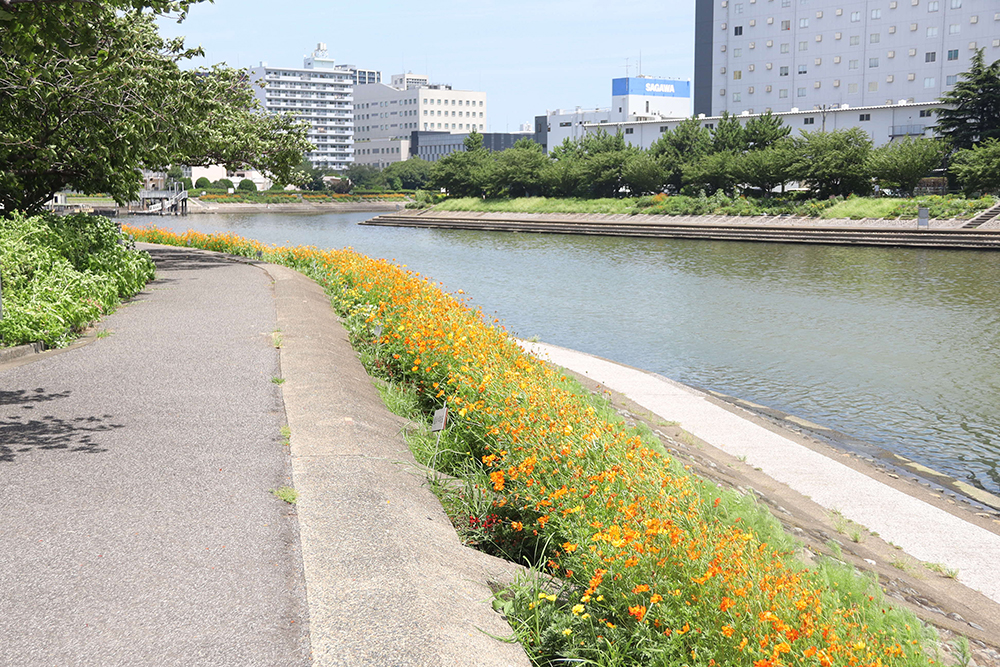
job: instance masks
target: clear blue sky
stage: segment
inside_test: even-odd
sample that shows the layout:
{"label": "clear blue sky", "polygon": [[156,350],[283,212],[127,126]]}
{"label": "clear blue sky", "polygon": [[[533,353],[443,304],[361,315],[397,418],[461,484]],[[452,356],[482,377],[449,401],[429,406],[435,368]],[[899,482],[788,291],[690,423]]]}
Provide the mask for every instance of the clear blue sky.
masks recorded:
{"label": "clear blue sky", "polygon": [[161,20],[161,32],[167,36],[186,35],[188,46],[203,46],[207,58],[196,62],[205,66],[222,61],[232,66],[251,67],[263,61],[276,66],[301,66],[303,57],[323,41],[337,63],[381,70],[387,83],[392,74],[409,71],[430,76],[432,82],[448,83],[457,89],[483,90],[488,94],[490,132],[512,131],[549,109],[610,106],[611,80],[626,74],[636,75],[641,54],[642,74],[686,80],[693,76],[694,0],[596,2],[592,0],[486,0],[482,1],[434,0],[408,2],[369,0],[338,3],[315,0],[287,0],[282,3],[260,0],[218,0],[194,6],[184,24]]}

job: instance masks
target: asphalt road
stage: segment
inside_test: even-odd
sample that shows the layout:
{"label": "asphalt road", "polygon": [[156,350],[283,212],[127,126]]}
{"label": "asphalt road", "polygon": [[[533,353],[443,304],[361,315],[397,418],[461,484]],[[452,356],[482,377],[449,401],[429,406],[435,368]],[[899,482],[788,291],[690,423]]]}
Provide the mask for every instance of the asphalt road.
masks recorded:
{"label": "asphalt road", "polygon": [[98,325],[110,334],[79,348],[0,366],[0,620],[0,665],[296,665],[309,663],[309,630],[298,522],[294,509],[269,492],[291,482],[290,457],[279,432],[284,419],[280,388],[271,379],[280,376],[279,357],[271,338],[276,322],[271,280],[262,269],[207,253],[159,247],[152,249],[159,276],[141,295]]}

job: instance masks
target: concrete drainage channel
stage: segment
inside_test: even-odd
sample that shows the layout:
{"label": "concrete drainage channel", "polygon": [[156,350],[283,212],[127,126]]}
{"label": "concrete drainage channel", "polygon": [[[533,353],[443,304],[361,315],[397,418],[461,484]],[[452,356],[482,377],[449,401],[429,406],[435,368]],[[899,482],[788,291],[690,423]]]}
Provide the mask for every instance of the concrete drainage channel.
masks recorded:
{"label": "concrete drainage channel", "polygon": [[843,226],[817,226],[813,220],[796,225],[792,220],[779,220],[777,224],[750,224],[739,222],[715,224],[707,220],[717,220],[718,216],[705,217],[706,222],[691,222],[694,218],[686,217],[684,222],[662,222],[658,216],[572,216],[535,214],[521,218],[493,216],[436,216],[423,213],[396,213],[379,216],[359,224],[377,226],[390,226],[513,232],[599,235],[656,238],[686,238],[690,239],[852,245],[897,246],[971,249],[1000,249],[1000,230],[945,228],[920,229],[899,227]]}

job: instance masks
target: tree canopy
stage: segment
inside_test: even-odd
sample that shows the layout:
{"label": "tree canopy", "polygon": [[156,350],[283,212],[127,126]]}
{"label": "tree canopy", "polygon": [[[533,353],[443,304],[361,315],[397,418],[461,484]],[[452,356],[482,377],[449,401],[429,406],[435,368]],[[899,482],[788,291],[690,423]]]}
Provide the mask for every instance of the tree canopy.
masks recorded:
{"label": "tree canopy", "polygon": [[988,139],[1000,139],[1000,59],[987,66],[984,60],[984,49],[979,49],[972,58],[969,70],[958,75],[959,79],[952,89],[943,95],[939,100],[945,106],[935,109],[939,119],[934,129],[942,136],[948,140],[954,149],[968,149]]}
{"label": "tree canopy", "polygon": [[142,168],[163,169],[172,164],[225,164],[229,169],[255,168],[273,175],[278,181],[291,182],[303,153],[312,147],[306,139],[306,126],[290,117],[261,113],[245,71],[219,66],[206,70],[182,70],[178,64],[202,52],[184,47],[183,39],[163,39],[156,30],[155,15],[142,9],[183,12],[191,2],[169,2],[165,0],[114,0],[107,2],[0,0],[0,202],[6,210],[34,210],[66,186],[87,193],[106,193],[123,203],[137,197]]}

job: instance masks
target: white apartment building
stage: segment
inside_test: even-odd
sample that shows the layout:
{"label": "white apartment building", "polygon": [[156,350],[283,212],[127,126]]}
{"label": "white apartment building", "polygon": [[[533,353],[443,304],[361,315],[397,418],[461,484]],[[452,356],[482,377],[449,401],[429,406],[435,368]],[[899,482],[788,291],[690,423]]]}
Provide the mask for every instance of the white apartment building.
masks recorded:
{"label": "white apartment building", "polygon": [[862,107],[934,101],[951,88],[977,49],[985,48],[985,58],[988,63],[1000,58],[1000,3],[996,0],[696,0],[694,113],[714,117],[725,111],[733,113],[840,107]]}
{"label": "white apartment building", "polygon": [[579,107],[572,111],[559,109],[546,112],[545,116],[536,117],[534,140],[540,143],[547,152],[556,147],[568,138],[575,140],[581,138],[586,131],[585,126],[597,124],[620,124],[632,121],[647,120],[661,120],[667,118],[685,118],[691,116],[691,81],[656,78],[641,76],[612,79],[611,108],[583,109]]}
{"label": "white apartment building", "polygon": [[488,121],[486,92],[454,90],[448,85],[429,83],[427,76],[410,74],[392,75],[393,85],[373,84],[356,87],[353,119],[355,143],[355,162],[362,164],[372,164],[382,167],[390,163],[410,159],[410,134],[418,129],[464,134],[474,130],[484,133]]}
{"label": "white apartment building", "polygon": [[355,77],[363,76],[369,79],[371,70],[359,70],[350,66],[338,66],[328,57],[325,44],[320,43],[312,54],[305,57],[303,68],[273,67],[263,62],[250,70],[251,79],[254,83],[264,81],[265,88],[255,87],[255,93],[267,111],[273,113],[292,113],[312,125],[307,137],[317,148],[306,156],[314,167],[340,171],[347,168],[353,161],[353,94]]}

